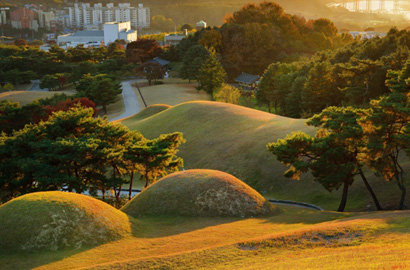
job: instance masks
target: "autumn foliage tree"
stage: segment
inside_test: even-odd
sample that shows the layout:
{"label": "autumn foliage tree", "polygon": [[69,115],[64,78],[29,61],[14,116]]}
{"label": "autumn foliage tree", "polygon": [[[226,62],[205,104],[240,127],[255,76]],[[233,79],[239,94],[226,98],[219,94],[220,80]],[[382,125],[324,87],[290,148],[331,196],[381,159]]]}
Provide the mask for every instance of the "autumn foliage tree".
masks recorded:
{"label": "autumn foliage tree", "polygon": [[132,62],[130,63],[138,64],[143,63],[160,55],[161,51],[161,47],[160,47],[155,39],[149,39],[141,38],[136,41],[131,42],[127,44],[126,51],[126,56],[127,62]]}
{"label": "autumn foliage tree", "polygon": [[147,80],[149,84],[150,86],[152,82],[153,81],[163,79],[165,74],[165,68],[161,65],[157,63],[146,62],[138,66],[136,70],[137,74],[142,74]]}

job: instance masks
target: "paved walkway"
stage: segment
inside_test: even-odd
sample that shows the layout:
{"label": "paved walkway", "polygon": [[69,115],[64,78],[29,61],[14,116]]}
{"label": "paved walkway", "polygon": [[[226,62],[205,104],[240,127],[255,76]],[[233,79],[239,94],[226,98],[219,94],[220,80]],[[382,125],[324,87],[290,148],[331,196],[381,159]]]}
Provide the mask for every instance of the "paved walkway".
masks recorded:
{"label": "paved walkway", "polygon": [[40,86],[40,80],[32,80],[32,86],[27,90],[30,91],[43,91],[47,92],[50,90],[47,88],[41,89]]}
{"label": "paved walkway", "polygon": [[111,121],[119,120],[136,114],[141,111],[141,110],[137,97],[134,92],[133,88],[131,84],[138,81],[139,80],[130,80],[122,82],[122,96],[124,104],[124,113],[121,115],[115,118],[110,120]]}

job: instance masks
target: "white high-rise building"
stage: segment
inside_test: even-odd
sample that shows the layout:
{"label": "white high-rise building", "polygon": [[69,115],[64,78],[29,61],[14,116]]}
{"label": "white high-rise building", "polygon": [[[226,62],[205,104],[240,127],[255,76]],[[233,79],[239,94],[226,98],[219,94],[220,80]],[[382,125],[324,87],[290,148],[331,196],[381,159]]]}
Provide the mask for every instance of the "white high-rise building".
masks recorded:
{"label": "white high-rise building", "polygon": [[121,22],[126,22],[131,21],[132,27],[139,29],[146,28],[150,28],[150,9],[145,7],[141,4],[138,5],[138,7],[133,7],[128,3],[123,3],[115,7],[113,3],[109,3],[104,8],[101,3],[95,4],[92,8],[89,3],[84,3],[80,4],[76,3],[73,7],[69,7],[70,26],[83,27],[90,24],[96,25],[114,21]]}

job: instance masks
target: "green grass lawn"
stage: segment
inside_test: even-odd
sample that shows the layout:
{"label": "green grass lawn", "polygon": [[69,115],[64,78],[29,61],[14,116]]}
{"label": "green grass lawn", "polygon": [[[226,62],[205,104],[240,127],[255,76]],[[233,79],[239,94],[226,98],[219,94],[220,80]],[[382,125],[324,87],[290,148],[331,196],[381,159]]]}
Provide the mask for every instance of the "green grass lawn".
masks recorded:
{"label": "green grass lawn", "polygon": [[[173,106],[185,102],[189,101],[202,100],[210,100],[210,96],[203,91],[199,91],[195,89],[196,84],[188,84],[184,81],[180,79],[171,78],[164,80],[165,84],[161,85],[155,85],[143,87],[139,87],[148,106],[156,104],[165,104]],[[135,92],[138,98],[140,96],[136,88],[134,88]],[[142,108],[143,108],[143,102],[139,101]]]}

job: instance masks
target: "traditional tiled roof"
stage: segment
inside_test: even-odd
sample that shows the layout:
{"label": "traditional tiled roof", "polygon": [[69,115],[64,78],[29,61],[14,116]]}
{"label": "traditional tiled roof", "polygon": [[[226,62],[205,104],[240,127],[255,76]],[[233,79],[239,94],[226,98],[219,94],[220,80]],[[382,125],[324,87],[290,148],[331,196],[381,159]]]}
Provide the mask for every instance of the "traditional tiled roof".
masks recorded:
{"label": "traditional tiled roof", "polygon": [[235,78],[235,81],[239,83],[251,84],[254,83],[259,80],[260,76],[258,75],[254,75],[243,72],[242,73],[242,74]]}
{"label": "traditional tiled roof", "polygon": [[165,60],[158,57],[156,57],[152,59],[147,62],[156,63],[157,63],[163,66],[165,66],[169,64],[171,62],[166,60]]}

